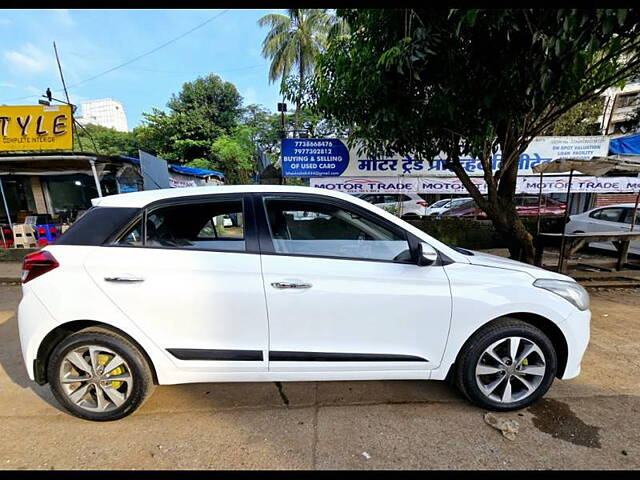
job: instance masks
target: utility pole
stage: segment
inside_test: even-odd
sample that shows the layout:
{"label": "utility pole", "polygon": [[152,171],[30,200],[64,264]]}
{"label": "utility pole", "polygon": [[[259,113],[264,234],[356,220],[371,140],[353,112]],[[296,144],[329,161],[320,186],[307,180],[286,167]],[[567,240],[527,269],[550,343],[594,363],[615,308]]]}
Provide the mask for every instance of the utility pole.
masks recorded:
{"label": "utility pole", "polygon": [[[78,142],[81,151],[83,150],[82,143],[80,139],[79,134],[75,125],[74,119],[74,115],[76,107],[71,104],[69,97],[68,92],[64,78],[58,53],[57,48],[55,41],[53,43],[58,69],[65,94],[67,104],[71,105],[72,111],[72,128]],[[46,93],[49,95],[49,91]]]}
{"label": "utility pole", "polygon": [[[286,103],[282,102],[283,103],[278,103],[278,110],[281,114],[281,140],[286,138],[285,123],[285,112],[287,111],[287,107]],[[282,148],[281,151],[281,170],[280,185],[285,184],[283,173],[283,163]]]}

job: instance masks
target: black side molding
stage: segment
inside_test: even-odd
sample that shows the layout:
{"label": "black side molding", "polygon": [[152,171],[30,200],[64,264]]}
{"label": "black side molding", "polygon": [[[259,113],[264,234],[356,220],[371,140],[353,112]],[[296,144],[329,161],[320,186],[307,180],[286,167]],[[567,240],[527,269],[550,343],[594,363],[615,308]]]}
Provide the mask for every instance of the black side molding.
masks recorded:
{"label": "black side molding", "polygon": [[263,352],[259,350],[226,350],[204,349],[167,349],[167,351],[180,360],[193,360],[226,361],[263,361]]}
{"label": "black side molding", "polygon": [[388,354],[340,353],[310,352],[277,351],[269,352],[269,361],[294,361],[349,362],[428,362],[428,360],[420,357],[406,355]]}

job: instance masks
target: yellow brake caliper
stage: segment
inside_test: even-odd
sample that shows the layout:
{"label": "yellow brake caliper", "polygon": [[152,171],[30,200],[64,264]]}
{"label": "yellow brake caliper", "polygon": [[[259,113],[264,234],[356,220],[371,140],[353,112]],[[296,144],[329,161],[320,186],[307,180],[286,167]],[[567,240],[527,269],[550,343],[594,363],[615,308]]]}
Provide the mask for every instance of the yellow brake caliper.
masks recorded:
{"label": "yellow brake caliper", "polygon": [[[113,356],[106,354],[98,354],[98,361],[99,365],[106,366]],[[105,374],[109,373],[111,375],[119,375],[125,373],[125,371],[122,365],[121,365],[109,372],[104,372]],[[112,388],[117,389],[122,385],[123,381],[112,381],[111,384]]]}

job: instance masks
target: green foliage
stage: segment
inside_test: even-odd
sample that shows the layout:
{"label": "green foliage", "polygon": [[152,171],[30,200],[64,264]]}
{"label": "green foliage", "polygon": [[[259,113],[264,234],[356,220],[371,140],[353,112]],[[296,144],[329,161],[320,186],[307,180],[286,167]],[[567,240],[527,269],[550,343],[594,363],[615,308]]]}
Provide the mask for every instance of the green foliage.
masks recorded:
{"label": "green foliage", "polygon": [[114,129],[96,125],[89,124],[77,129],[79,140],[74,137],[74,150],[78,151],[91,152],[106,155],[115,155],[138,156],[138,148],[136,140],[134,136],[131,132],[121,132]]}
{"label": "green foliage", "polygon": [[596,97],[579,104],[573,107],[563,114],[552,124],[542,132],[543,135],[554,136],[578,136],[599,135],[601,131],[598,117],[603,114],[604,100],[602,97]]}
{"label": "green foliage", "polygon": [[[325,9],[288,9],[288,15],[276,14],[267,14],[258,20],[259,26],[267,26],[269,30],[263,42],[262,55],[271,60],[269,79],[270,83],[280,79],[284,94],[285,80],[289,79],[289,83],[294,83],[290,78],[291,71],[296,69],[296,74],[293,78],[298,78],[298,86],[295,91],[301,91],[307,76],[313,72],[317,56],[329,45],[330,41],[342,38],[348,31],[348,27],[346,23],[330,13]],[[300,109],[300,96],[289,89],[289,97],[296,103],[296,115]],[[298,130],[298,117],[294,118],[294,128]]]}
{"label": "green foliage", "polygon": [[213,142],[211,146],[211,153],[215,159],[213,163],[215,168],[224,172],[227,179],[227,183],[236,184],[246,184],[251,182],[251,174],[255,172],[256,168],[255,157],[256,159],[256,149],[251,136],[253,132],[251,128],[243,125],[235,128],[231,134],[227,135],[223,135]]}
{"label": "green foliage", "polygon": [[[374,10],[354,9],[338,10],[338,15],[348,22],[352,33],[334,40],[317,62],[314,79],[306,85],[304,102],[321,114],[351,128],[350,140],[359,140],[369,153],[413,154],[420,158],[430,159],[445,151],[450,166],[499,231],[524,247],[527,256],[532,253],[531,239],[515,211],[514,197],[519,156],[533,138],[540,134],[571,108],[640,73],[640,11],[636,9],[618,10],[573,9],[495,9],[452,10],[441,8]],[[459,157],[468,154],[482,159],[489,192],[485,200],[459,163]],[[499,146],[504,163],[496,175],[492,174],[489,159]]]}
{"label": "green foliage", "polygon": [[233,84],[221,80],[218,76],[212,74],[184,84],[180,93],[173,95],[167,105],[170,111],[166,112],[155,108],[149,113],[144,113],[143,125],[134,129],[134,135],[141,149],[152,152],[172,162],[187,162],[197,158],[213,159],[211,155],[211,144],[219,137],[230,133],[238,124],[242,112],[241,108],[242,98]]}
{"label": "green foliage", "polygon": [[269,30],[263,42],[262,55],[272,61],[269,73],[269,81],[273,82],[280,78],[286,78],[295,66],[300,71],[302,77],[313,69],[316,56],[326,47],[329,32],[332,26],[331,16],[323,9],[288,9],[288,15],[276,14],[267,14],[258,20],[259,26],[267,26]]}
{"label": "green foliage", "polygon": [[215,169],[212,161],[208,160],[204,158],[199,158],[192,160],[184,164],[185,166],[190,167],[210,170]]}

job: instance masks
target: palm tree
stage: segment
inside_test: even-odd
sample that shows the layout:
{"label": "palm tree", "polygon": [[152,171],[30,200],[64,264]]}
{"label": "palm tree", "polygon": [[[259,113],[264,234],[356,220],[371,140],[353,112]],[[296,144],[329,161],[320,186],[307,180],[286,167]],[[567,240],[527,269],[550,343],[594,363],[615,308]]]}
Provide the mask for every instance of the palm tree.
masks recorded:
{"label": "palm tree", "polygon": [[[325,9],[288,9],[288,15],[276,14],[268,14],[257,20],[260,26],[267,25],[270,29],[263,43],[262,55],[271,60],[269,75],[270,84],[280,78],[282,83],[290,74],[292,69],[296,67],[301,85],[307,75],[312,72],[315,64],[316,56],[325,49],[329,36],[336,32],[345,33],[346,27],[343,22],[338,20]],[[298,118],[300,101],[297,96],[294,128],[298,130]]]}

